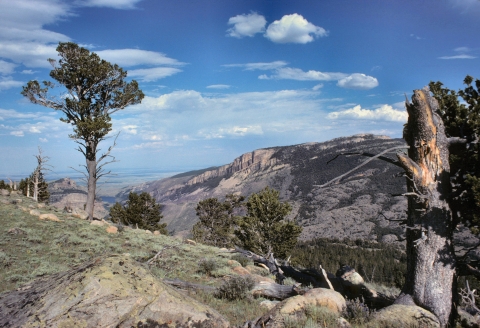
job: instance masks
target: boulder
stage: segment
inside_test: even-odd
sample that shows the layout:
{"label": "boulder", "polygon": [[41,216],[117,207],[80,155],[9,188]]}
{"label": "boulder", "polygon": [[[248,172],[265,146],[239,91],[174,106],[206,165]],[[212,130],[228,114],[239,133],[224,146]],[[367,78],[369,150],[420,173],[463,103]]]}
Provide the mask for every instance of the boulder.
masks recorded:
{"label": "boulder", "polygon": [[44,214],[40,214],[39,217],[40,220],[46,220],[58,222],[62,222],[55,214],[51,213],[46,213]]}
{"label": "boulder", "polygon": [[440,323],[434,314],[420,307],[413,305],[394,304],[378,311],[375,315],[373,321],[382,326],[395,328],[419,326],[423,328],[440,327]]}
{"label": "boulder", "polygon": [[108,226],[106,229],[107,234],[108,233],[115,234],[118,232],[118,228],[115,226]]}
{"label": "boulder", "polygon": [[389,244],[394,243],[398,241],[398,237],[396,235],[392,234],[388,234],[383,236],[382,235],[381,242],[383,243],[387,243]]}
{"label": "boulder", "polygon": [[103,226],[106,224],[102,221],[94,220],[92,220],[90,224],[90,225],[99,226]]}
{"label": "boulder", "polygon": [[37,208],[45,208],[46,206],[46,204],[44,203],[38,203],[37,206]]}
{"label": "boulder", "polygon": [[279,303],[255,322],[258,327],[264,327],[279,328],[284,327],[284,317],[296,315],[298,313],[305,313],[305,309],[310,306],[318,306],[327,308],[330,311],[336,314],[340,314],[346,306],[346,302],[342,295],[334,290],[321,288],[316,288],[310,290],[303,295],[299,295],[288,298]]}
{"label": "boulder", "polygon": [[160,232],[157,230],[152,233],[155,235],[160,235]]}
{"label": "boulder", "polygon": [[250,272],[246,269],[241,266],[237,266],[231,269],[234,273],[235,273],[239,275],[250,275]]}
{"label": "boulder", "polygon": [[479,314],[473,315],[466,311],[460,308],[457,309],[458,318],[461,324],[461,327],[470,328],[480,328],[480,316]]}
{"label": "boulder", "polygon": [[6,189],[0,189],[0,195],[3,196],[9,196],[10,194],[10,192]]}
{"label": "boulder", "polygon": [[87,218],[88,220],[88,213],[85,211],[81,209],[77,208],[73,208],[72,211],[71,215],[74,217],[75,217],[86,220]]}
{"label": "boulder", "polygon": [[219,313],[165,284],[128,256],[119,255],[103,258],[98,258],[75,267],[68,271],[41,278],[10,292],[0,294],[0,327],[82,327],[86,328],[101,327],[117,327],[121,328],[140,327],[199,327],[226,328],[230,324]]}
{"label": "boulder", "polygon": [[145,230],[145,233],[148,234],[153,234],[152,231],[149,230]]}
{"label": "boulder", "polygon": [[40,214],[41,214],[39,210],[35,209],[31,209],[29,212],[30,215],[35,216],[40,216]]}

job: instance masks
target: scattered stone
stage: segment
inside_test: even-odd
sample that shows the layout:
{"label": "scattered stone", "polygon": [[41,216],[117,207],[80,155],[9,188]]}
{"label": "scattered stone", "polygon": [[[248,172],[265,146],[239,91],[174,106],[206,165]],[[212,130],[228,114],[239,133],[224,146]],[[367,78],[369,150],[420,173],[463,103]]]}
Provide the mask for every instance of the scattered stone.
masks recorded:
{"label": "scattered stone", "polygon": [[9,202],[11,201],[9,201],[5,199],[1,199],[0,202],[1,203],[6,205],[11,203]]}
{"label": "scattered stone", "polygon": [[160,232],[157,230],[152,233],[155,235],[160,235]]}
{"label": "scattered stone", "polygon": [[194,245],[198,244],[196,242],[190,239],[186,239],[185,242],[187,244]]}
{"label": "scattered stone", "polygon": [[388,234],[383,236],[382,235],[381,242],[383,243],[387,243],[389,244],[394,243],[398,241],[398,237],[396,235],[392,234]]}
{"label": "scattered stone", "polygon": [[32,204],[31,203],[28,207],[32,209],[36,208],[34,207],[36,206]]}
{"label": "scattered stone", "polygon": [[406,327],[415,326],[428,328],[433,327],[440,327],[440,323],[434,314],[420,307],[413,305],[407,305],[395,304],[379,310],[375,315],[374,321],[386,327],[389,326],[401,326]]}
{"label": "scattered stone", "polygon": [[14,190],[13,189],[10,193],[10,195],[18,195],[18,191]]}
{"label": "scattered stone", "polygon": [[99,226],[103,226],[105,225],[104,222],[96,220],[92,220],[90,224],[90,225]]}
{"label": "scattered stone", "polygon": [[279,303],[279,301],[275,301],[265,300],[261,302],[260,301],[260,306],[262,306],[266,308],[268,309],[266,310],[270,310],[274,307]]}
{"label": "scattered stone", "polygon": [[57,222],[62,222],[55,214],[51,213],[46,213],[44,214],[40,214],[39,217],[40,220],[47,220]]}
{"label": "scattered stone", "polygon": [[40,214],[41,214],[39,210],[35,209],[31,209],[29,212],[30,215],[36,216],[40,216]]}
{"label": "scattered stone", "polygon": [[479,314],[473,315],[464,310],[460,308],[457,309],[458,317],[458,318],[461,324],[461,327],[472,328],[480,328],[480,316]]}
{"label": "scattered stone", "polygon": [[317,306],[324,307],[333,313],[340,314],[346,305],[345,300],[341,294],[330,289],[318,288],[310,290],[303,295],[299,295],[288,298],[279,303],[255,322],[257,326],[261,327],[265,326],[266,327],[279,328],[284,327],[284,321],[286,316],[294,316],[300,313],[305,312],[305,308],[309,306]]}
{"label": "scattered stone", "polygon": [[235,267],[231,270],[234,272],[239,275],[250,275],[250,273],[247,269],[243,268],[240,264],[240,266]]}
{"label": "scattered stone", "polygon": [[46,204],[44,203],[38,203],[37,206],[37,208],[41,209],[46,207]]}
{"label": "scattered stone", "polygon": [[108,233],[115,234],[118,232],[118,228],[114,226],[108,226],[106,229],[107,234]]}
{"label": "scattered stone", "polygon": [[3,196],[9,196],[10,194],[10,192],[6,189],[0,189],[0,195]]}
{"label": "scattered stone", "polygon": [[145,233],[150,234],[151,234],[153,233],[149,230],[145,230]]}
{"label": "scattered stone", "polygon": [[15,227],[10,229],[6,232],[9,234],[14,235],[26,235],[27,233],[27,232],[19,228]]}
{"label": "scattered stone", "polygon": [[77,208],[73,208],[72,211],[71,215],[74,217],[76,217],[84,220],[88,219],[88,213],[85,211],[81,209]]}
{"label": "scattered stone", "polygon": [[167,285],[151,274],[148,270],[128,256],[119,255],[106,258],[97,258],[75,267],[67,271],[38,279],[14,291],[0,294],[0,327],[35,327],[40,325],[46,327],[117,327],[121,328],[140,327],[194,327],[227,328],[230,324],[217,311],[197,301]]}

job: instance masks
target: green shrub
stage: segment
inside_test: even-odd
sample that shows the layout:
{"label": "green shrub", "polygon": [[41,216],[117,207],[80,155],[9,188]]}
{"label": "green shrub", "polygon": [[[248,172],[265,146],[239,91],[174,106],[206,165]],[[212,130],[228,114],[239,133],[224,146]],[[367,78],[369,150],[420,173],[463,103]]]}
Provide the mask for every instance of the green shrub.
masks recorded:
{"label": "green shrub", "polygon": [[160,204],[157,204],[154,198],[146,192],[142,192],[140,195],[130,191],[129,198],[124,206],[117,202],[110,209],[110,217],[112,222],[127,225],[131,225],[138,228],[153,231],[158,230],[162,234],[167,235],[168,233],[165,223],[161,224],[160,221],[162,218]]}
{"label": "green shrub", "polygon": [[243,266],[241,267],[245,267],[250,264],[253,264],[253,261],[250,259],[240,254],[235,254],[231,259],[236,261],[240,263]]}
{"label": "green shrub", "polygon": [[226,299],[230,301],[242,299],[249,297],[248,291],[249,291],[254,287],[255,283],[253,279],[249,276],[244,277],[242,276],[234,276],[229,279],[225,281],[222,285],[218,287],[215,293],[215,297],[223,299]]}
{"label": "green shrub", "polygon": [[212,272],[218,268],[218,264],[217,263],[214,259],[210,258],[205,258],[199,261],[199,267],[198,271],[205,274],[209,276],[211,276]]}
{"label": "green shrub", "polygon": [[372,319],[375,312],[374,310],[370,310],[367,305],[363,303],[360,299],[356,298],[358,299],[352,300],[346,300],[346,307],[343,312],[343,317],[351,323],[356,324],[364,324]]}

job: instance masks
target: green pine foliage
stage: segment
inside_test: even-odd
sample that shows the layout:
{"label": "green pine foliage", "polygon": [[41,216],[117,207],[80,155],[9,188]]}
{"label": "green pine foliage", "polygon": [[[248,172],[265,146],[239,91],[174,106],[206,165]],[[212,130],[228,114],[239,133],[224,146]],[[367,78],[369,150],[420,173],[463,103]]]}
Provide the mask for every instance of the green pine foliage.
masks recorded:
{"label": "green pine foliage", "polygon": [[192,227],[192,232],[194,240],[201,243],[218,247],[232,247],[235,242],[234,229],[238,219],[236,215],[237,210],[241,208],[244,197],[231,194],[226,196],[225,202],[221,202],[216,198],[210,198],[199,202],[196,208],[196,213],[199,219],[199,221]]}
{"label": "green pine foliage", "polygon": [[259,192],[251,195],[248,199],[246,205],[247,215],[241,218],[238,223],[238,227],[235,233],[241,246],[249,250],[258,254],[266,254],[270,251],[274,253],[276,258],[285,258],[287,254],[295,247],[302,228],[294,222],[285,220],[287,216],[291,211],[291,206],[286,202],[281,202],[279,198],[279,192],[273,189],[267,187]]}
{"label": "green pine foliage", "polygon": [[297,246],[291,251],[291,262],[293,266],[308,268],[316,268],[320,265],[328,272],[335,273],[342,265],[348,265],[356,270],[363,277],[366,282],[381,284],[391,287],[402,288],[405,279],[404,277],[406,270],[406,254],[401,250],[391,245],[381,243],[358,240],[340,240],[336,239],[318,238],[320,239],[299,242]]}
{"label": "green pine foliage", "polygon": [[6,182],[4,180],[0,180],[0,189],[2,189],[11,190],[11,189],[8,183],[4,183]]}
{"label": "green pine foliage", "polygon": [[[43,172],[39,172],[38,182],[38,197],[37,201],[41,203],[49,203],[50,195],[48,188],[48,184],[45,180]],[[34,177],[34,172],[27,178],[21,179],[19,183],[18,190],[25,196],[27,196],[27,188],[29,188],[29,196],[32,197],[34,192],[34,183],[33,185]]]}
{"label": "green pine foliage", "polygon": [[110,208],[110,217],[113,222],[135,227],[142,229],[153,231],[158,230],[162,234],[167,235],[168,233],[165,223],[160,223],[160,221],[163,217],[161,214],[161,205],[156,203],[155,199],[151,195],[146,192],[142,192],[140,195],[133,192],[130,192],[129,197],[125,205],[123,206],[118,202]]}
{"label": "green pine foliage", "polygon": [[464,80],[465,88],[457,92],[443,87],[442,82],[430,82],[429,86],[432,93],[439,103],[439,112],[445,125],[447,137],[455,137],[465,139],[467,144],[462,143],[450,148],[450,164],[452,184],[452,195],[450,203],[451,208],[457,222],[461,221],[469,226],[474,233],[479,233],[480,219],[480,146],[479,142],[480,132],[480,80],[476,79],[473,86],[474,79],[468,75]]}

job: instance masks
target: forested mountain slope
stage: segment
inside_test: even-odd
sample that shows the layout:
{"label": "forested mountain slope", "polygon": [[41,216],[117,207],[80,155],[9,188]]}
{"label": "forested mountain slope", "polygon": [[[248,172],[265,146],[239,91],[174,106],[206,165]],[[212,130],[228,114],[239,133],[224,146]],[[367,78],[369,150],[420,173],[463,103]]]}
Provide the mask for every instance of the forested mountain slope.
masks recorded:
{"label": "forested mountain slope", "polygon": [[[247,196],[268,186],[280,190],[282,199],[290,202],[294,209],[290,217],[304,227],[301,239],[311,239],[317,237],[342,238],[397,241],[402,240],[403,230],[395,220],[405,218],[406,202],[405,196],[394,196],[405,192],[405,178],[398,175],[402,171],[396,166],[381,160],[373,160],[348,176],[342,182],[323,188],[319,186],[349,170],[369,158],[361,155],[343,155],[330,162],[336,156],[343,153],[362,152],[377,154],[387,149],[405,144],[402,139],[391,139],[385,136],[357,135],[319,143],[308,143],[299,145],[261,149],[242,155],[229,164],[219,167],[189,172],[126,189],[117,195],[119,199],[125,199],[129,191],[149,191],[163,206],[164,222],[168,222],[168,229],[178,234],[186,235],[197,220],[195,213],[195,207],[198,202],[209,197],[223,198],[227,193],[237,193]],[[395,154],[389,154],[390,158],[395,158]]]}

